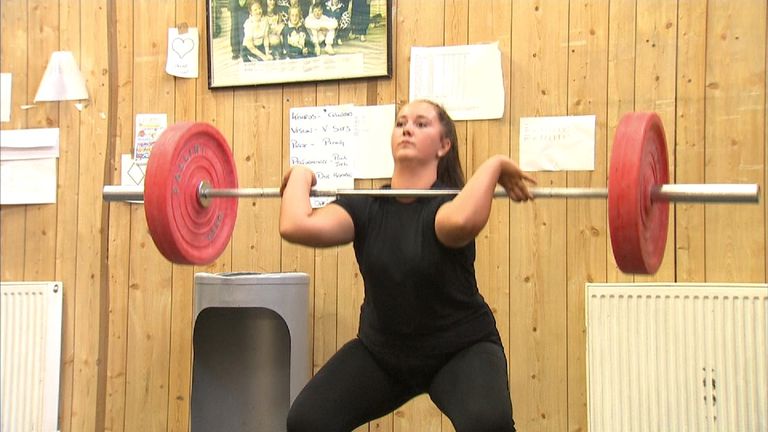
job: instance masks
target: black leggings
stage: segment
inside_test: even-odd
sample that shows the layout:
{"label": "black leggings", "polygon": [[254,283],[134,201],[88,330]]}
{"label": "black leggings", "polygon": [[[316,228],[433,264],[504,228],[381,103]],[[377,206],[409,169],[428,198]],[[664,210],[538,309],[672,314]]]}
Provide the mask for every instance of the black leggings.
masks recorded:
{"label": "black leggings", "polygon": [[428,393],[432,401],[451,421],[457,432],[472,431],[515,431],[508,384],[507,361],[501,346],[491,342],[480,342],[436,363],[434,359],[412,361],[400,359],[396,365],[393,359],[374,356],[359,339],[354,339],[341,348],[315,375],[297,397],[288,414],[288,432],[348,432],[365,423],[386,415],[421,393]]}

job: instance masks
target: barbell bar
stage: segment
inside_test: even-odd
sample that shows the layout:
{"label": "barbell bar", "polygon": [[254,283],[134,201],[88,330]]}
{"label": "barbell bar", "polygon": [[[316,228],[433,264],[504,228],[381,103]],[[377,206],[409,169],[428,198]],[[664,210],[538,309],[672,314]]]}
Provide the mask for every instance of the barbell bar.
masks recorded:
{"label": "barbell bar", "polygon": [[[760,187],[756,184],[667,184],[654,187],[651,193],[652,201],[704,203],[758,203]],[[411,198],[456,195],[461,191],[456,189],[322,189],[313,188],[310,192],[310,197],[336,197],[356,195],[380,197]],[[212,198],[277,198],[281,197],[279,188],[213,188],[202,181],[198,186],[198,198],[202,206],[207,206]],[[608,188],[568,187],[528,187],[534,198],[608,199]],[[103,200],[111,202],[136,201],[144,201],[144,186],[124,186],[108,185],[103,188]],[[498,187],[494,192],[494,198],[504,198],[509,197],[504,189]]]}
{"label": "barbell bar", "polygon": [[[221,254],[229,242],[234,228],[238,198],[267,198],[280,196],[279,188],[238,188],[235,162],[226,140],[216,128],[207,123],[181,122],[167,128],[154,145],[147,165],[145,187],[105,186],[102,193],[105,201],[143,201],[150,235],[161,253],[171,262],[183,264],[210,264]],[[651,274],[656,273],[663,257],[666,240],[669,202],[738,203],[759,203],[760,189],[757,184],[669,184],[666,142],[660,118],[654,113],[627,113],[619,122],[613,144],[607,188],[529,188],[534,198],[607,199],[611,243],[618,268],[626,273]],[[377,197],[429,197],[459,194],[457,189],[313,189],[309,194],[314,197],[338,197],[348,195],[363,195]],[[507,197],[506,191],[497,187],[493,197]]]}

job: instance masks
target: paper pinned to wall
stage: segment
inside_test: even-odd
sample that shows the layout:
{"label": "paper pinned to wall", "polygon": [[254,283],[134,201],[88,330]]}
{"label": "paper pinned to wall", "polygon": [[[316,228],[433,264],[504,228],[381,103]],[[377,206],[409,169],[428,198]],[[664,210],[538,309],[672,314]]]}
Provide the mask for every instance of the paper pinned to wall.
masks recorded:
{"label": "paper pinned to wall", "polygon": [[12,73],[0,73],[0,122],[9,122],[11,113],[12,89]]}
{"label": "paper pinned to wall", "polygon": [[126,186],[143,186],[146,174],[146,160],[141,161],[137,161],[129,154],[121,154],[121,185]]}
{"label": "paper pinned to wall", "polygon": [[505,101],[503,78],[501,63],[501,52],[497,43],[439,47],[411,47],[409,100],[422,99],[429,99],[441,104],[454,120],[497,119],[503,117]]}
{"label": "paper pinned to wall", "polygon": [[355,107],[356,119],[356,136],[353,147],[353,166],[354,178],[359,179],[391,178],[394,168],[394,162],[391,150],[391,136],[396,114],[396,107],[393,103],[388,105],[364,106]]}
{"label": "paper pinned to wall", "polygon": [[[290,109],[290,166],[303,165],[313,170],[317,179],[316,189],[354,189],[351,146],[349,142],[354,139],[355,118],[354,107],[350,105],[339,106],[303,107]],[[331,197],[311,198],[312,207],[320,207],[335,199]]]}
{"label": "paper pinned to wall", "polygon": [[166,72],[171,75],[183,78],[198,78],[199,34],[197,27],[192,27],[180,26],[180,28],[168,28],[168,46],[167,55]]}
{"label": "paper pinned to wall", "polygon": [[57,167],[56,160],[59,155],[59,128],[43,128],[39,129],[0,130],[0,204],[5,205],[28,204],[44,204],[56,202],[57,186]]}
{"label": "paper pinned to wall", "polygon": [[558,171],[562,170],[589,171],[594,170],[595,160],[595,115],[578,116],[530,117],[520,119],[519,152],[519,165],[525,171]]}
{"label": "paper pinned to wall", "polygon": [[162,133],[167,127],[167,114],[163,113],[156,114],[136,114],[136,128],[134,140],[134,152],[133,156],[136,161],[140,162],[144,162],[148,161],[152,148]]}
{"label": "paper pinned to wall", "polygon": [[5,130],[0,131],[0,160],[6,161],[13,160],[25,160],[34,159],[55,158],[59,157],[59,148],[60,130],[57,128],[37,128],[33,129],[27,129]]}
{"label": "paper pinned to wall", "polygon": [[47,204],[56,202],[57,183],[56,174],[56,159],[52,158],[41,159],[0,161],[0,205]]}

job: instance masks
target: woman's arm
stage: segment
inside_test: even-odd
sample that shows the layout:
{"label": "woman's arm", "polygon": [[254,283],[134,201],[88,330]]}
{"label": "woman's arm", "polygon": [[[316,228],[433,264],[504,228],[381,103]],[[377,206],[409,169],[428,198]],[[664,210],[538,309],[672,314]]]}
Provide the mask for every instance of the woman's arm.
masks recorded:
{"label": "woman's arm", "polygon": [[310,202],[310,191],[316,180],[314,173],[306,167],[297,166],[291,169],[285,176],[281,190],[282,199],[281,204],[279,226],[280,234],[286,241],[312,247],[326,247],[349,243],[354,239],[354,225],[350,215],[341,207],[332,203],[318,209],[312,209]]}
{"label": "woman's arm", "polygon": [[487,160],[481,164],[462,190],[453,200],[446,203],[437,211],[435,222],[435,228],[438,239],[445,245],[449,247],[460,247],[465,245],[475,238],[487,223],[496,186],[499,183],[507,192],[510,198],[516,201],[526,201],[533,198],[528,188],[527,183],[535,184],[535,180],[522,171],[509,157],[498,155]]}

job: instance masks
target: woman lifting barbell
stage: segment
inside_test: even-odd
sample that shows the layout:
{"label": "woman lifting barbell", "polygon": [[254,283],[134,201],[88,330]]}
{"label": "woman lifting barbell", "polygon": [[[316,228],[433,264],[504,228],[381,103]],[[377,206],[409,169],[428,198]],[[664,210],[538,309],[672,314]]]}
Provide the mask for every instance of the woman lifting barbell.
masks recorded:
{"label": "woman lifting barbell", "polygon": [[342,196],[324,208],[311,209],[310,192],[316,181],[313,171],[297,165],[286,174],[281,188],[280,233],[289,242],[316,247],[333,246],[352,242],[364,284],[365,296],[361,310],[358,336],[342,347],[316,374],[294,401],[288,416],[288,431],[346,431],[387,414],[417,395],[427,393],[442,412],[450,419],[457,431],[514,431],[505,354],[492,312],[478,290],[474,269],[476,237],[488,221],[496,184],[501,185],[515,202],[533,199],[527,185],[536,183],[506,156],[495,156],[481,164],[466,184],[458,156],[456,127],[444,108],[430,101],[421,100],[409,103],[399,111],[391,140],[395,166],[390,187],[420,189],[461,188],[459,195],[411,198],[394,198],[366,196]]}

